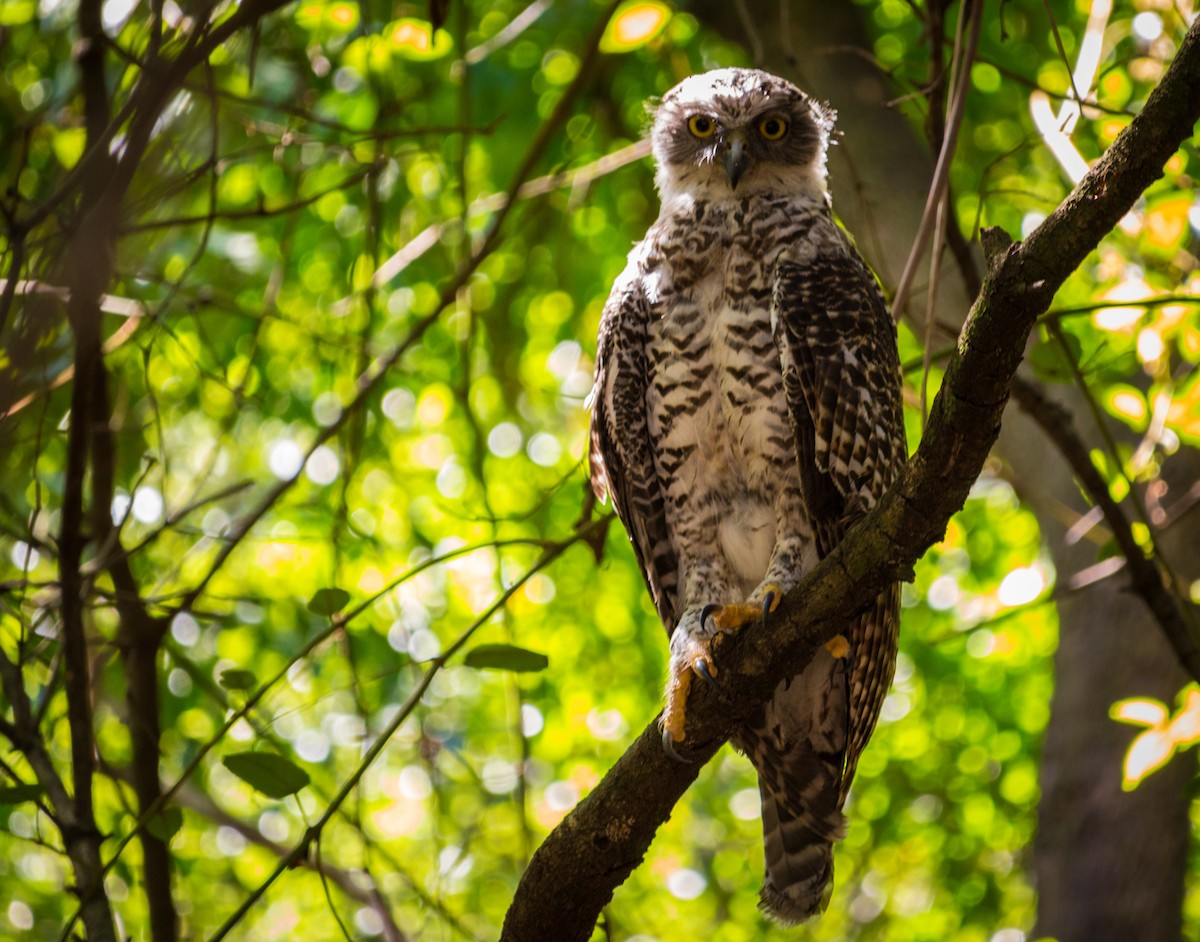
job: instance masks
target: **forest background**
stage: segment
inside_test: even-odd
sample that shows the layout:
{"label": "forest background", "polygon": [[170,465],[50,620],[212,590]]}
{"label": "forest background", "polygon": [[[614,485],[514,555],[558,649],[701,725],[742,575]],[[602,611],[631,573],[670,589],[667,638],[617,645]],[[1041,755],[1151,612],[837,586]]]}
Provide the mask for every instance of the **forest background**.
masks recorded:
{"label": "forest background", "polygon": [[[622,529],[585,488],[587,410],[598,318],[610,284],[657,210],[645,145],[645,102],[696,70],[755,62],[799,83],[841,114],[830,170],[834,203],[899,310],[910,447],[916,447],[985,268],[981,227],[1029,237],[1137,114],[1179,50],[1195,13],[1187,2],[817,3],[361,2],[8,0],[0,6],[0,684],[0,938],[494,939],[535,847],[605,774],[659,709],[667,647]],[[754,908],[762,870],[757,788],[749,764],[727,747],[709,763],[599,920],[596,939],[862,939],[1018,942],[1027,938],[1165,940],[1200,937],[1200,863],[1189,849],[1200,705],[1195,666],[1200,576],[1200,209],[1196,141],[1189,139],[1039,317],[997,447],[962,509],[907,583],[897,680],[857,777],[829,911],[800,933],[772,926]]]}

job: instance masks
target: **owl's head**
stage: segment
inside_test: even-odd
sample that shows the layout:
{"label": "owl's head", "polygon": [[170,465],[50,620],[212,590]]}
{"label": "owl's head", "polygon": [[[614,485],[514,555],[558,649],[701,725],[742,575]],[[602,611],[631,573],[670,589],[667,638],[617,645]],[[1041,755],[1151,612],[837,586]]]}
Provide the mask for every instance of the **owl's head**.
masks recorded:
{"label": "owl's head", "polygon": [[651,140],[657,166],[656,181],[664,204],[681,195],[716,200],[766,193],[805,194],[824,199],[826,181],[825,158],[835,113],[782,78],[757,70],[728,67],[689,77],[669,91],[654,110]]}

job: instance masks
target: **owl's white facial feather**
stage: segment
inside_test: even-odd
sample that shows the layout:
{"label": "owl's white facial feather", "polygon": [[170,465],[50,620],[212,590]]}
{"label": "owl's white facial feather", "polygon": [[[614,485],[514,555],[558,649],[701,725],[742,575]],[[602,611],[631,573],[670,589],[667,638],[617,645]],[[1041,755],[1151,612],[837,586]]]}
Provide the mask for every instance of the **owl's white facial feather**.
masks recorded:
{"label": "owl's white facial feather", "polygon": [[[668,92],[655,111],[651,137],[657,167],[656,181],[664,207],[681,198],[723,201],[761,194],[811,195],[815,199],[825,199],[826,186],[825,158],[834,113],[788,82],[762,71],[746,69],[721,69],[689,77]],[[738,141],[745,159],[745,172],[733,178],[727,160],[734,141]],[[786,123],[786,131],[776,139],[768,139],[764,130],[776,131],[778,127],[766,123],[772,119]],[[702,136],[690,122],[698,117]]]}

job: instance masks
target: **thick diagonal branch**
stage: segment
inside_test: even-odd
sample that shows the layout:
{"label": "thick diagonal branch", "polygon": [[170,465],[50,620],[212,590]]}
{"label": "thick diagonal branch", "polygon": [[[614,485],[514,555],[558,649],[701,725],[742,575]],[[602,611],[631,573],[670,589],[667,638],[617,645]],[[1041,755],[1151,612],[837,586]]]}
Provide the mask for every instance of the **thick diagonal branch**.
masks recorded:
{"label": "thick diagonal branch", "polygon": [[783,676],[793,674],[815,645],[831,638],[846,618],[892,581],[909,576],[917,559],[943,535],[951,515],[961,508],[999,432],[1001,418],[1028,335],[1058,289],[1151,184],[1200,117],[1200,20],[1196,21],[1144,109],[1056,211],[1025,242],[1013,244],[998,230],[984,234],[990,269],[932,409],[925,436],[900,481],[850,534],[784,601],[774,631],[744,632],[724,647],[722,666],[726,703],[700,686],[690,700],[685,740],[693,746],[691,765],[678,765],[663,753],[656,721],[647,728],[603,780],[548,837],[532,859],[505,919],[503,941],[546,939],[549,926],[558,940],[587,940],[601,908],[642,859],[654,835],[706,760],[710,759],[740,719],[749,715]]}

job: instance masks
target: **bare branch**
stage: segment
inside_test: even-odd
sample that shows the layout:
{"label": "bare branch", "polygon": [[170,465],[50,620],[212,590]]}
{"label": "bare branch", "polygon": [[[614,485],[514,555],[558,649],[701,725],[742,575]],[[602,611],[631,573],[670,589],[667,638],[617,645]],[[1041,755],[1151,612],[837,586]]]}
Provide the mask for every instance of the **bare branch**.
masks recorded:
{"label": "bare branch", "polygon": [[[579,71],[537,133],[509,185],[505,202],[498,210],[486,233],[443,290],[433,311],[416,322],[402,341],[358,376],[356,396],[342,411],[337,420],[322,428],[314,439],[304,457],[305,463],[317,449],[340,431],[352,417],[362,409],[390,371],[455,301],[459,291],[482,262],[495,248],[504,221],[515,204],[514,198],[528,179],[553,137],[567,120],[574,100],[591,80],[599,54],[599,45],[604,29],[619,0],[610,0],[584,45]],[[299,475],[274,484],[257,506],[242,520],[238,528],[222,547],[212,565],[185,597],[182,609],[192,605],[241,542],[297,480]]]}
{"label": "bare branch", "polygon": [[432,680],[442,667],[458,654],[478,629],[504,608],[512,596],[523,587],[532,576],[545,568],[576,542],[588,540],[607,527],[608,519],[604,518],[583,526],[567,539],[546,549],[538,559],[521,578],[505,589],[489,607],[473,621],[443,653],[429,663],[429,667],[385,728],[366,752],[356,769],[342,785],[321,816],[306,832],[303,838],[285,855],[272,873],[257,886],[208,941],[213,942],[226,938],[251,908],[281,875],[307,856],[328,822],[339,810],[364,775],[422,699]]}
{"label": "bare branch", "polygon": [[964,5],[960,14],[960,32],[954,53],[958,64],[955,86],[950,101],[948,121],[923,214],[914,242],[893,298],[893,317],[898,320],[903,313],[916,268],[931,235],[935,221],[937,205],[944,199],[948,185],[950,168],[964,111],[967,94],[970,87],[970,74],[983,18],[983,0],[976,0],[968,7]]}
{"label": "bare branch", "polygon": [[1200,677],[1200,649],[1193,624],[1189,620],[1183,603],[1172,590],[1171,581],[1153,556],[1148,556],[1136,539],[1129,523],[1117,502],[1112,498],[1107,484],[1093,463],[1088,450],[1076,431],[1069,412],[1048,398],[1032,384],[1018,377],[1012,384],[1013,398],[1041,428],[1068,462],[1082,485],[1101,511],[1125,559],[1133,589],[1145,602],[1162,628],[1180,661],[1193,677]]}

